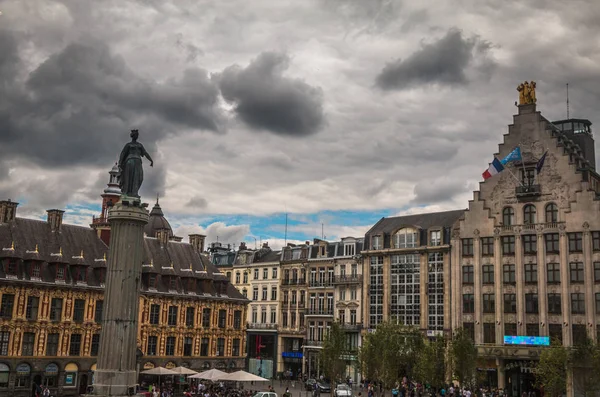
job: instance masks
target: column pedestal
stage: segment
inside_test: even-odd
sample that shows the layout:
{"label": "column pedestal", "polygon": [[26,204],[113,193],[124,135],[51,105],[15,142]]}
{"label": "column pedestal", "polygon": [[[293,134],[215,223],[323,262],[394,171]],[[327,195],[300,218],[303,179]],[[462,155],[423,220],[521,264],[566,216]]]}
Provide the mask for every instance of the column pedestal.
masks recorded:
{"label": "column pedestal", "polygon": [[121,201],[109,210],[108,219],[111,226],[110,244],[104,301],[104,308],[97,369],[95,373],[94,395],[106,397],[126,396],[134,394],[137,381],[136,360],[139,300],[143,254],[143,230],[149,219],[148,211],[140,205],[140,201],[124,197]]}

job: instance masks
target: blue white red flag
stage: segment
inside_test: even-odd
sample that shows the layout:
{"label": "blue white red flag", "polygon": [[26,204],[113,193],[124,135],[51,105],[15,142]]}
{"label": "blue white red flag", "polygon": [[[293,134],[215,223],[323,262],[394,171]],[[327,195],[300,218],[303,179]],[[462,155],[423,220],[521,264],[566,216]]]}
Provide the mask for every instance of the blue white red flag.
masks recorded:
{"label": "blue white red flag", "polygon": [[492,163],[491,163],[489,167],[482,175],[484,179],[485,180],[486,180],[499,173],[503,171],[504,167],[502,163],[496,158],[495,157]]}

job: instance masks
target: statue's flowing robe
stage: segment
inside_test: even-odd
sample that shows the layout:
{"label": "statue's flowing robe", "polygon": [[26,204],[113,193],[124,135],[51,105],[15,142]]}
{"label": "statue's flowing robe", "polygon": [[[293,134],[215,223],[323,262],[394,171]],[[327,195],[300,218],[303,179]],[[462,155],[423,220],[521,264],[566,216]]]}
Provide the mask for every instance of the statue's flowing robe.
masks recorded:
{"label": "statue's flowing robe", "polygon": [[139,190],[143,181],[143,176],[142,157],[147,154],[142,144],[137,142],[128,142],[122,150],[119,160],[120,176],[120,187],[123,194],[132,197],[139,197]]}

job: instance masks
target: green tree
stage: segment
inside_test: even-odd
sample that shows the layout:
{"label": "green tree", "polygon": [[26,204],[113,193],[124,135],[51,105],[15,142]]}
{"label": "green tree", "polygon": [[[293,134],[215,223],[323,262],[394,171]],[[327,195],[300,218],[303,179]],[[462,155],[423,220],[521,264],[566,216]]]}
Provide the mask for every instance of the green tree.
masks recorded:
{"label": "green tree", "polygon": [[450,345],[449,354],[450,352],[450,360],[453,376],[459,382],[461,386],[472,388],[476,387],[476,374],[477,350],[472,339],[471,338],[464,329],[461,328],[456,330]]}
{"label": "green tree", "polygon": [[320,353],[320,359],[325,376],[333,382],[341,380],[345,372],[346,362],[344,356],[349,354],[347,346],[347,339],[346,334],[338,322],[334,322],[329,329],[329,331],[323,343],[322,349]]}
{"label": "green tree", "polygon": [[438,389],[445,385],[446,367],[447,356],[446,353],[446,341],[444,337],[439,336],[433,340],[428,342],[424,345],[419,358],[416,362],[414,370],[414,375],[415,379],[424,384],[426,383],[430,384],[433,388]]}
{"label": "green tree", "polygon": [[416,328],[390,322],[385,322],[378,325],[375,331],[366,335],[359,353],[359,358],[364,376],[370,379],[382,381],[386,388],[394,386],[403,376],[412,377],[414,370],[414,364],[422,351],[424,344],[421,332]]}
{"label": "green tree", "polygon": [[576,390],[580,392],[585,396],[594,396],[600,389],[600,346],[591,339],[587,338],[584,343],[574,346],[571,351],[570,362],[569,368],[573,370],[573,381]]}
{"label": "green tree", "polygon": [[539,361],[534,370],[537,382],[536,386],[544,389],[544,393],[550,397],[561,397],[566,390],[566,384],[569,356],[568,350],[559,343],[553,341],[552,345],[542,351]]}

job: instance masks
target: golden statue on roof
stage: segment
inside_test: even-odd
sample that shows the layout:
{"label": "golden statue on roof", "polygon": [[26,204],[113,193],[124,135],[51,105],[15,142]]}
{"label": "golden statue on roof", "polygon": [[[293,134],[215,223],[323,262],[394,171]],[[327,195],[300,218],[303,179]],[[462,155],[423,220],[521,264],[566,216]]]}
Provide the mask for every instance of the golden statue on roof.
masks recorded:
{"label": "golden statue on roof", "polygon": [[535,104],[537,100],[536,97],[536,82],[534,81],[528,82],[526,81],[518,85],[517,90],[519,93],[519,98],[518,105]]}

